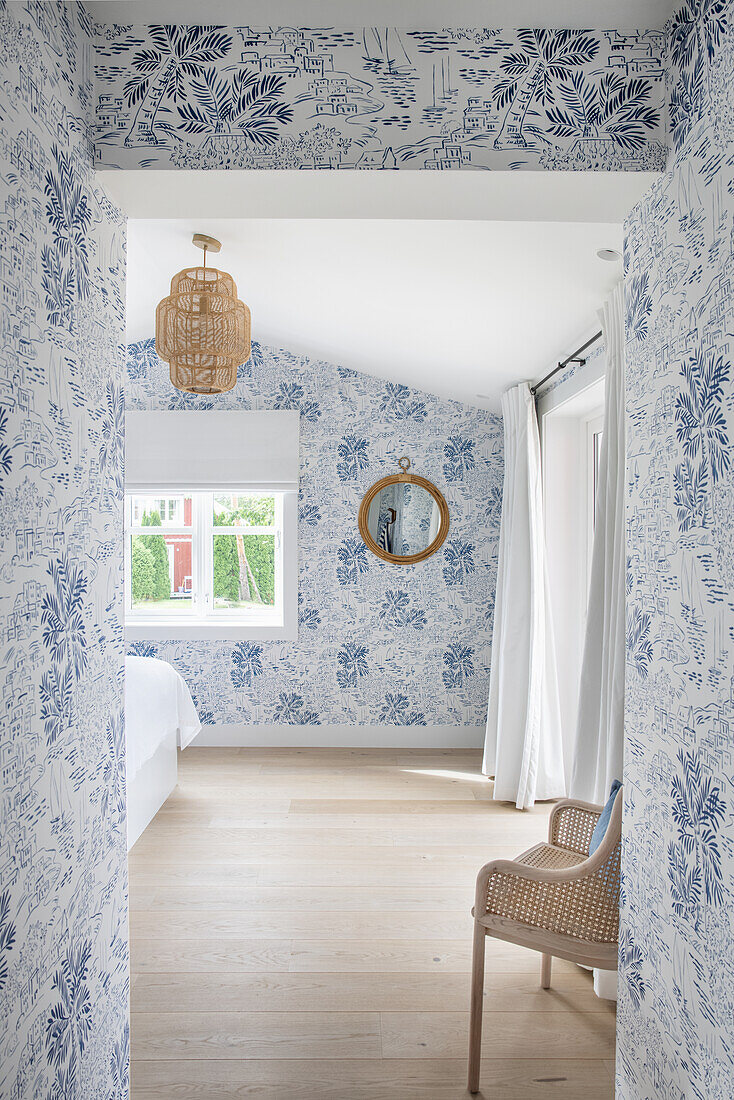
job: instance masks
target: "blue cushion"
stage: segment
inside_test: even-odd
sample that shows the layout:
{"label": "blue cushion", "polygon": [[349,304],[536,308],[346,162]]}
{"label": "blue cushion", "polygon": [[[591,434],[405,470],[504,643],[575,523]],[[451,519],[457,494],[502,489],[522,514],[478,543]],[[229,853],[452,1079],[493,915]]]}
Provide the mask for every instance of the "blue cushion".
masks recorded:
{"label": "blue cushion", "polygon": [[593,832],[589,848],[589,855],[592,855],[599,847],[603,840],[609,824],[616,796],[622,785],[620,781],[614,780],[610,789],[610,794]]}

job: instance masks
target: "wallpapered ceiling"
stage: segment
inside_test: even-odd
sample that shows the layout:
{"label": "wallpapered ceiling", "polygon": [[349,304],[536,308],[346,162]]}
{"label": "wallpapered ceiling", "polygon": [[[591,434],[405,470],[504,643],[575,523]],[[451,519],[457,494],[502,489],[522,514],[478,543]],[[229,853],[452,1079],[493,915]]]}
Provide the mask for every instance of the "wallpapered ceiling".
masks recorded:
{"label": "wallpapered ceiling", "polygon": [[624,1100],[728,1100],[734,1093],[734,478],[734,378],[730,356],[734,325],[734,33],[728,0],[679,6],[670,28],[671,167],[634,211],[627,224],[628,599],[623,932],[620,950],[617,1095]]}
{"label": "wallpapered ceiling", "polygon": [[121,379],[124,302],[124,223],[93,183],[88,112],[91,105],[91,50],[74,5],[40,4],[0,6],[0,82],[4,93],[0,136],[0,516],[0,970],[0,1096],[5,1100],[72,1098],[124,1100],[128,1089],[126,861],[122,705],[121,567],[122,415]]}
{"label": "wallpapered ceiling", "polygon": [[[181,394],[170,386],[167,365],[157,358],[152,339],[129,347],[127,408],[299,409],[301,414],[301,473],[299,503],[299,636],[296,642],[196,642],[132,643],[132,652],[159,656],[171,662],[187,679],[203,722],[235,723],[482,726],[485,721],[503,469],[502,423],[499,416],[335,366],[253,343],[253,358],[241,368],[236,389],[216,400]],[[394,566],[368,552],[358,533],[357,512],[363,493],[379,477],[398,471],[397,458],[405,453],[411,458],[413,471],[434,480],[447,499],[452,527],[439,553],[416,565]]]}
{"label": "wallpapered ceiling", "polygon": [[104,167],[155,168],[256,168],[561,169],[652,170],[664,167],[666,138],[663,114],[663,31],[636,32],[465,28],[434,31],[389,28],[321,29],[151,25],[98,27],[96,142],[98,162]]}

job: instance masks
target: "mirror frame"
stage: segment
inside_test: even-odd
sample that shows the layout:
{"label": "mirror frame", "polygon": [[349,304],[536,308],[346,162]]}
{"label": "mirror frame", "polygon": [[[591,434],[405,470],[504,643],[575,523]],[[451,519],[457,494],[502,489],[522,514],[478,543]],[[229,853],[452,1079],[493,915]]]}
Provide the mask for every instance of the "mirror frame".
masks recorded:
{"label": "mirror frame", "polygon": [[[368,489],[361,502],[358,518],[359,531],[363,541],[370,551],[384,561],[396,564],[410,564],[420,562],[436,553],[447,537],[450,523],[448,506],[444,497],[438,488],[431,481],[419,476],[403,472],[399,474],[387,476],[377,481]],[[384,488],[397,483],[411,483],[423,488],[429,493],[439,508],[440,516],[439,530],[434,540],[426,549],[414,554],[400,556],[385,551],[375,541],[368,531],[368,520],[370,505],[377,494]]]}

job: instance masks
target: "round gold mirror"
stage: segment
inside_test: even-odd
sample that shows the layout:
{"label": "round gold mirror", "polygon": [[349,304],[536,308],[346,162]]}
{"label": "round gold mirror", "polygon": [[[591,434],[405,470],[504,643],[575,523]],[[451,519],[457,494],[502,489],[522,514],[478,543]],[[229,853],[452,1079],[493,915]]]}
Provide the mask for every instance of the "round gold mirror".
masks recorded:
{"label": "round gold mirror", "polygon": [[433,483],[422,477],[409,474],[410,461],[406,456],[398,460],[402,473],[382,478],[372,485],[362,500],[358,516],[360,534],[366,546],[384,561],[407,564],[422,561],[436,552],[446,539],[449,528],[449,511],[444,497]]}

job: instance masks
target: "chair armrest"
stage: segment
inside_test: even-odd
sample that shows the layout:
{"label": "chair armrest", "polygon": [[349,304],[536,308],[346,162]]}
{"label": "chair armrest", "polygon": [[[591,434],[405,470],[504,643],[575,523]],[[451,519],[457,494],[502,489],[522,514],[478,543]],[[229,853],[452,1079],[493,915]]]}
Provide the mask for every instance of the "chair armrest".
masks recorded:
{"label": "chair armrest", "polygon": [[599,861],[598,854],[569,869],[548,869],[529,867],[509,860],[498,860],[484,866],[477,877],[474,917],[491,929],[493,917],[590,942],[603,943],[617,943],[619,927],[620,848],[617,844],[613,852]]}
{"label": "chair armrest", "polygon": [[586,856],[589,854],[589,847],[594,830],[604,807],[572,799],[565,799],[557,803],[553,808],[549,822],[549,844]]}
{"label": "chair armrest", "polygon": [[[592,855],[569,867],[561,868],[535,866],[528,862],[496,860],[483,866],[477,875],[474,916],[490,930],[493,919],[505,920],[592,942],[613,943],[618,939],[622,804],[621,798],[616,800],[608,829],[600,846]],[[595,822],[601,812],[600,808],[572,802],[556,806],[559,817],[565,812],[579,811]]]}

